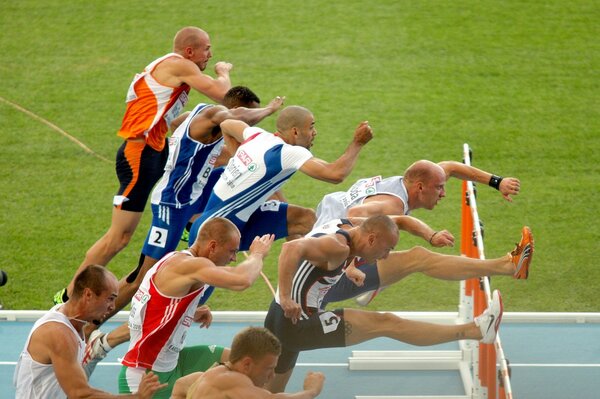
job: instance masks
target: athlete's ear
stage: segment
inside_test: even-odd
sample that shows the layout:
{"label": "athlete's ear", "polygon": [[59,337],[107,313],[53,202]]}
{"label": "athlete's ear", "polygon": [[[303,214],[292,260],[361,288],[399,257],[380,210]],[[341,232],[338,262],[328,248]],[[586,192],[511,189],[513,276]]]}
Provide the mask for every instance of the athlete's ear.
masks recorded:
{"label": "athlete's ear", "polygon": [[245,357],[241,359],[240,363],[243,372],[248,372],[250,371],[252,366],[254,363],[253,359],[249,356],[245,356]]}
{"label": "athlete's ear", "polygon": [[92,289],[88,287],[86,287],[83,292],[82,297],[84,300],[88,301],[95,297],[96,296]]}
{"label": "athlete's ear", "polygon": [[368,237],[368,241],[370,246],[373,246],[376,240],[376,234],[374,233],[370,233]]}
{"label": "athlete's ear", "polygon": [[215,251],[218,244],[219,243],[215,240],[209,240],[207,246],[210,254],[211,253]]}

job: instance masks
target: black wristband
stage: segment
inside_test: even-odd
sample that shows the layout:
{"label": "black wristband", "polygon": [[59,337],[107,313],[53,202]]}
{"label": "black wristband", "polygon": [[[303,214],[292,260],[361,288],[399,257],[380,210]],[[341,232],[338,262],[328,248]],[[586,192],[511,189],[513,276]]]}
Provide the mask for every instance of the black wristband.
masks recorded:
{"label": "black wristband", "polygon": [[488,184],[489,186],[494,188],[497,190],[499,190],[501,181],[503,180],[503,177],[494,175],[492,175],[490,179]]}
{"label": "black wristband", "polygon": [[432,241],[435,236],[436,235],[440,232],[439,231],[435,231],[431,236],[429,240],[430,245],[434,245],[432,243]]}

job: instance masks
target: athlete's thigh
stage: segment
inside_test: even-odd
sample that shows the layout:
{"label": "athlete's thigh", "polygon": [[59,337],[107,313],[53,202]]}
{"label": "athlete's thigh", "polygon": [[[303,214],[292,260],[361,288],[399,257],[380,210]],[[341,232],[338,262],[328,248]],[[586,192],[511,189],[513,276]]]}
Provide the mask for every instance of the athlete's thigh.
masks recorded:
{"label": "athlete's thigh", "polygon": [[137,142],[127,141],[119,151],[117,157],[116,170],[120,183],[120,187],[117,194],[114,198],[114,205],[120,209],[137,212],[143,212],[148,198],[152,189],[157,181],[162,176],[168,152],[167,147],[159,152],[142,142]]}
{"label": "athlete's thigh", "polygon": [[363,293],[374,290],[380,287],[380,282],[377,264],[365,264],[357,266],[365,275],[364,285],[358,286],[344,274],[329,290],[325,296],[322,303],[322,308],[325,308],[328,303],[341,301],[353,298]]}
{"label": "athlete's thigh", "polygon": [[153,217],[151,226],[149,230],[143,246],[142,253],[155,259],[160,259],[168,253],[177,249],[183,231],[193,211],[189,206],[182,209],[178,209],[174,207],[153,204],[152,209]]}
{"label": "athlete's thigh", "polygon": [[377,261],[377,267],[381,286],[390,285],[400,280],[413,273],[420,272],[427,268],[431,258],[430,254],[435,254],[421,247],[415,247],[408,250],[391,252],[386,259],[381,259]]}
{"label": "athlete's thigh", "polygon": [[276,239],[287,237],[288,233],[287,224],[287,210],[288,204],[280,201],[272,200],[264,203],[252,214],[241,230],[241,234],[242,238],[240,246],[240,250],[247,250],[256,236],[261,236],[267,234],[274,234]]}
{"label": "athlete's thigh", "polygon": [[269,310],[265,323],[265,327],[272,331],[280,340],[282,344],[287,350],[294,351],[300,351],[332,347],[345,347],[344,315],[343,309],[338,309],[331,311],[325,311],[317,312],[305,319],[301,319],[294,324],[290,319],[285,317],[281,306],[277,304],[273,301]]}

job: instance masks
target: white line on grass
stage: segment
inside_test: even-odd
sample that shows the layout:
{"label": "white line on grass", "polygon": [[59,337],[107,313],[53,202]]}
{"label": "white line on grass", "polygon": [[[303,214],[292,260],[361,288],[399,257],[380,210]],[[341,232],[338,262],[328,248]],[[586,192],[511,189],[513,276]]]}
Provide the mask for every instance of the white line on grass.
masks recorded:
{"label": "white line on grass", "polygon": [[111,161],[104,157],[98,154],[92,150],[79,140],[62,129],[49,121],[22,107],[0,96],[0,101],[1,101],[11,106],[19,111],[24,113],[34,119],[44,124],[65,137],[76,144],[86,152],[92,155],[105,162],[112,163]]}

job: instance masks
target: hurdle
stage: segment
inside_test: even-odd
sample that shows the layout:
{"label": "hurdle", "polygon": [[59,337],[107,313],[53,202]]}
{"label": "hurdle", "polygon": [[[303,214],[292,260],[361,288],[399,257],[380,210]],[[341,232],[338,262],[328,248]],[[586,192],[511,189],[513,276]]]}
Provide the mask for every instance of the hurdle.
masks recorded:
{"label": "hurdle", "polygon": [[[457,370],[460,374],[465,392],[463,396],[358,396],[355,399],[407,399],[411,398],[480,399],[513,399],[510,381],[510,370],[498,335],[493,345],[472,341],[459,341],[459,350],[447,351],[388,351],[384,352],[372,351],[353,351],[348,363],[350,370]],[[475,184],[470,181],[463,181],[461,200],[461,255],[485,260],[483,241],[483,225],[479,217],[477,208]],[[491,292],[489,279],[485,277],[461,281],[457,316],[454,320],[455,323],[473,322],[474,317],[482,313],[491,301]],[[467,165],[471,165],[472,151],[466,142],[463,146],[463,162]],[[497,370],[497,361],[500,366]]]}

